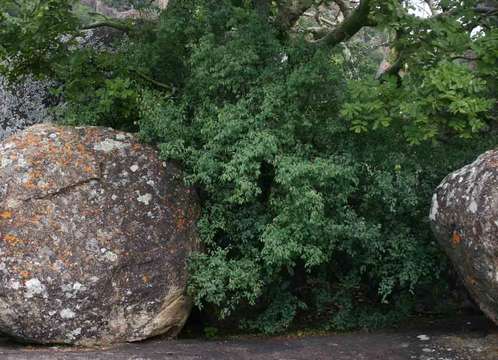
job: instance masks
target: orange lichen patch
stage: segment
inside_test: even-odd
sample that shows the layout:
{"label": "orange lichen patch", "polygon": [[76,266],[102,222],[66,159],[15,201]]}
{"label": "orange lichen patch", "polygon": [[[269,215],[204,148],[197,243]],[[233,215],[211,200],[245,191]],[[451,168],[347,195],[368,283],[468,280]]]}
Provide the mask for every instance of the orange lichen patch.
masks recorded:
{"label": "orange lichen patch", "polygon": [[81,143],[77,145],[77,148],[79,152],[83,154],[87,152],[87,151],[86,147],[82,144]]}
{"label": "orange lichen patch", "polygon": [[81,216],[92,217],[94,217],[101,216],[103,212],[103,209],[87,209],[85,210],[81,210],[80,213]]}
{"label": "orange lichen patch", "polygon": [[469,276],[468,276],[465,278],[465,282],[470,285],[474,286],[478,283],[477,282],[473,277]]}
{"label": "orange lichen patch", "polygon": [[11,219],[13,214],[12,213],[11,211],[0,211],[0,218],[4,220],[6,220]]}
{"label": "orange lichen patch", "polygon": [[185,218],[183,217],[178,217],[177,220],[176,225],[178,230],[182,231],[186,228],[187,222]]}
{"label": "orange lichen patch", "polygon": [[[84,135],[89,138],[91,139],[89,140],[95,140],[94,138],[98,136],[100,131],[98,128],[92,127],[90,127],[85,129],[86,134]],[[93,142],[86,141],[86,143],[91,143]]]}
{"label": "orange lichen patch", "polygon": [[11,234],[8,234],[4,236],[3,239],[5,242],[12,246],[15,246],[23,242],[22,240]]}
{"label": "orange lichen patch", "polygon": [[451,239],[453,246],[455,246],[459,245],[462,239],[459,233],[455,230],[452,234]]}
{"label": "orange lichen patch", "polygon": [[184,212],[181,208],[178,208],[175,213],[175,217],[176,225],[177,230],[182,231],[186,229],[188,223]]}
{"label": "orange lichen patch", "polygon": [[49,222],[51,229],[53,229],[55,231],[60,231],[62,228],[59,221],[55,221],[51,220]]}
{"label": "orange lichen patch", "polygon": [[20,275],[22,279],[26,279],[30,277],[30,275],[31,275],[29,271],[23,270],[24,271],[20,271],[19,274]]}
{"label": "orange lichen patch", "polygon": [[42,172],[38,170],[33,170],[29,175],[29,177],[27,181],[24,185],[25,187],[29,189],[33,189],[37,188],[37,184],[38,180],[42,175]]}
{"label": "orange lichen patch", "polygon": [[32,133],[27,133],[23,138],[22,143],[26,144],[27,145],[32,145],[39,144],[40,142],[40,137]]}
{"label": "orange lichen patch", "polygon": [[28,220],[30,224],[32,224],[36,225],[40,224],[41,220],[42,220],[43,216],[39,215],[35,215],[33,216]]}

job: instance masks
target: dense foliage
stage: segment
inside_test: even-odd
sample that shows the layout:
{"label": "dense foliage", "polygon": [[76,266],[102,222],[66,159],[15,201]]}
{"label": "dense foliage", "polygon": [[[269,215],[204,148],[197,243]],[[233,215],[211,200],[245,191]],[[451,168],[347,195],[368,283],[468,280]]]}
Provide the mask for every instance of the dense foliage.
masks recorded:
{"label": "dense foliage", "polygon": [[[198,227],[206,250],[192,258],[190,290],[199,308],[207,305],[222,317],[234,316],[246,327],[269,333],[285,330],[297,318],[323,321],[327,327],[344,329],[362,326],[378,326],[408,315],[422,302],[432,311],[446,289],[447,263],[432,238],[426,217],[433,188],[447,173],[467,162],[483,150],[496,145],[494,141],[498,35],[494,16],[479,18],[472,10],[476,2],[445,1],[452,15],[422,19],[409,14],[394,1],[377,2],[372,15],[379,30],[364,37],[394,37],[392,45],[403,58],[403,70],[374,79],[379,55],[364,41],[355,37],[345,45],[321,46],[298,33],[291,35],[253,9],[251,1],[176,0],[155,21],[133,24],[111,49],[78,45],[77,21],[66,1],[49,0],[47,13],[42,6],[35,19],[2,7],[0,13],[0,54],[5,53],[4,71],[15,77],[28,70],[49,75],[60,84],[53,91],[66,99],[61,119],[72,124],[108,125],[141,133],[143,140],[157,144],[164,158],[182,163],[189,182],[198,189],[204,211]],[[472,64],[461,59],[471,55]],[[479,34],[470,33],[479,25]]]}

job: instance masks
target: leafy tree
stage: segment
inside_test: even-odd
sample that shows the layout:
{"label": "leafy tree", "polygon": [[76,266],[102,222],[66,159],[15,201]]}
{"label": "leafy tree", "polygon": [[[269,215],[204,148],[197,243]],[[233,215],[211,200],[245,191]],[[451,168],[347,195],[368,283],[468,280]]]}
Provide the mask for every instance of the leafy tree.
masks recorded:
{"label": "leafy tree", "polygon": [[[0,52],[4,71],[12,80],[28,72],[52,77],[59,85],[53,90],[65,98],[63,120],[69,123],[107,125],[139,132],[144,140],[156,144],[164,158],[182,162],[187,174],[186,180],[198,188],[203,207],[199,230],[206,249],[191,260],[191,291],[198,306],[212,306],[221,317],[236,316],[244,326],[270,333],[286,329],[295,319],[324,318],[327,326],[344,329],[365,326],[378,326],[411,314],[416,303],[444,290],[447,265],[430,233],[426,219],[431,192],[443,176],[494,143],[496,115],[497,32],[495,2],[459,1],[427,1],[431,15],[419,16],[410,2],[363,0],[356,5],[349,1],[287,0],[276,1],[198,0],[171,1],[162,14],[130,19],[95,18],[92,23],[81,23],[68,0],[0,1]],[[111,48],[89,46],[81,41],[82,31],[112,29],[121,34]],[[251,316],[239,316],[240,309],[253,308]],[[380,70],[378,64],[387,53]]]}

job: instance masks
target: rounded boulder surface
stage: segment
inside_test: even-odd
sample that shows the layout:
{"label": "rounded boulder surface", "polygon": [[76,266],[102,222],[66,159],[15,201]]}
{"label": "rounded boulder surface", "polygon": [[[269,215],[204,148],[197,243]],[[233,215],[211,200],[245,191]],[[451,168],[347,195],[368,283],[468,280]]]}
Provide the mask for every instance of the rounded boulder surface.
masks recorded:
{"label": "rounded boulder surface", "polygon": [[433,197],[430,216],[433,232],[453,263],[470,294],[489,318],[498,324],[498,150],[485,152],[474,162],[447,176],[439,186]]}
{"label": "rounded boulder surface", "polygon": [[153,148],[142,144],[131,134],[95,127],[73,128],[45,124],[33,126],[0,142],[0,331],[27,342],[94,345],[136,341],[162,334],[174,336],[180,331],[190,312],[191,302],[186,293],[187,271],[186,262],[190,253],[198,249],[196,222],[199,212],[197,199],[193,191],[184,185],[181,172],[173,164],[161,161]]}

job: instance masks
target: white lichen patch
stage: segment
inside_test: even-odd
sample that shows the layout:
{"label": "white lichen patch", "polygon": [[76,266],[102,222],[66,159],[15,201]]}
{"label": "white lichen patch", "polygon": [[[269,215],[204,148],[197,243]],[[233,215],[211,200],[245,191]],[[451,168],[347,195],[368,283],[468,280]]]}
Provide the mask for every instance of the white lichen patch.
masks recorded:
{"label": "white lichen patch", "polygon": [[151,200],[152,200],[152,194],[148,193],[144,195],[139,195],[137,199],[137,201],[138,201],[148,206],[149,205]]}
{"label": "white lichen patch", "polygon": [[17,145],[14,143],[11,142],[7,143],[2,146],[2,150],[8,150],[13,148]]}
{"label": "white lichen patch", "polygon": [[430,212],[430,216],[429,216],[432,221],[435,221],[439,210],[438,198],[437,194],[434,194],[433,197],[432,202],[432,206]]}
{"label": "white lichen patch", "polygon": [[424,334],[420,335],[418,335],[417,338],[421,341],[426,341],[430,340],[430,337]]}
{"label": "white lichen patch", "polygon": [[470,204],[468,210],[469,208],[469,211],[475,214],[477,212],[478,206],[477,202],[473,199]]}
{"label": "white lichen patch", "polygon": [[64,270],[65,268],[65,266],[63,262],[59,259],[55,261],[54,265],[54,269],[55,269],[60,272]]}
{"label": "white lichen patch", "polygon": [[27,299],[32,298],[36,295],[42,295],[45,299],[47,296],[46,288],[37,278],[33,278],[25,282],[26,291],[25,296]]}
{"label": "white lichen patch", "polygon": [[86,289],[86,287],[82,284],[78,282],[76,282],[72,285],[72,289],[77,292],[80,291],[85,291]]}
{"label": "white lichen patch", "polygon": [[3,168],[4,168],[11,165],[13,162],[10,158],[4,157],[1,158],[0,167]]}
{"label": "white lichen patch", "polygon": [[65,308],[59,312],[60,317],[64,319],[71,319],[75,317],[76,315],[71,309]]}
{"label": "white lichen patch", "polygon": [[22,168],[28,167],[29,165],[26,160],[22,154],[20,154],[17,160],[17,166],[21,167]]}
{"label": "white lichen patch", "polygon": [[8,281],[7,287],[14,290],[18,290],[21,286],[20,282],[16,280],[12,279]]}
{"label": "white lichen patch", "polygon": [[118,257],[119,256],[111,251],[107,251],[104,256],[105,256],[105,258],[112,262],[113,262],[117,261]]}
{"label": "white lichen patch", "polygon": [[129,143],[125,143],[111,139],[105,139],[105,140],[99,143],[94,145],[94,150],[98,151],[102,151],[107,153],[116,150],[124,149],[130,146],[130,144]]}
{"label": "white lichen patch", "polygon": [[73,340],[78,336],[81,334],[81,328],[78,328],[66,334],[67,339],[72,340]]}
{"label": "white lichen patch", "polygon": [[7,208],[11,209],[15,209],[22,205],[21,201],[20,201],[16,199],[8,199],[6,203],[7,207]]}

